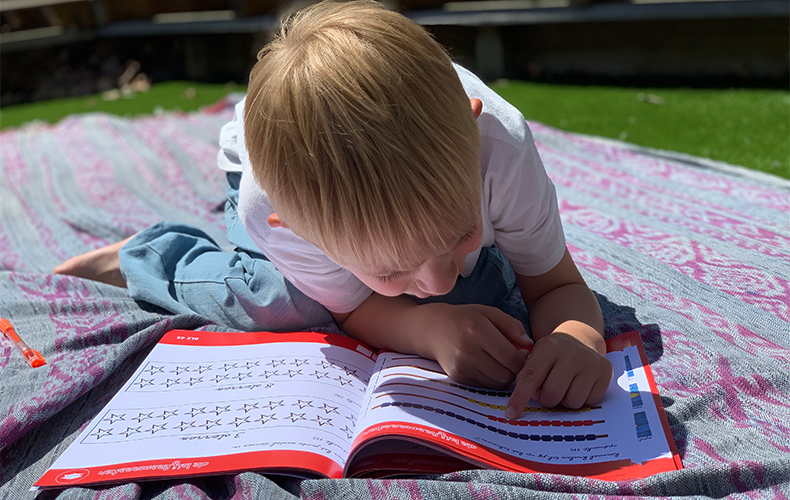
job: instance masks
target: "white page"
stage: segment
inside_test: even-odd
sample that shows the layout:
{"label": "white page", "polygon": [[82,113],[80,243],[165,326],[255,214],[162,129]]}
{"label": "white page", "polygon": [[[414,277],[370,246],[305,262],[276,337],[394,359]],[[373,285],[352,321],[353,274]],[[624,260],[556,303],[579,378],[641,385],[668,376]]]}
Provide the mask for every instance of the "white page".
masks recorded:
{"label": "white page", "polygon": [[[342,467],[346,460],[353,431],[373,365],[369,351],[363,353],[342,347],[316,342],[277,342],[261,344],[226,346],[202,346],[158,344],[128,382],[53,465],[52,469],[86,468],[124,463],[227,455],[249,451],[290,450],[311,452],[330,458]],[[195,331],[196,335],[223,335]]]}
{"label": "white page", "polygon": [[[636,347],[630,346],[621,351],[609,353],[606,357],[613,363],[614,377],[600,405],[580,411],[541,408],[540,404],[530,399],[528,410],[519,417],[519,423],[494,421],[488,417],[503,418],[508,397],[505,392],[468,388],[455,383],[443,373],[437,363],[416,357],[393,353],[380,354],[375,372],[357,429],[358,434],[383,422],[400,422],[447,432],[465,439],[525,460],[550,464],[598,463],[626,459],[639,463],[656,458],[671,456]],[[638,438],[634,415],[645,411],[651,436],[646,437],[644,424],[640,428],[642,437]],[[634,408],[629,384],[636,384],[636,395],[641,398],[641,406]],[[627,370],[624,361],[627,354],[634,370]],[[556,441],[554,436],[562,436],[563,441]],[[573,441],[566,441],[566,436],[573,436]],[[521,421],[528,421],[528,425],[521,425]]]}

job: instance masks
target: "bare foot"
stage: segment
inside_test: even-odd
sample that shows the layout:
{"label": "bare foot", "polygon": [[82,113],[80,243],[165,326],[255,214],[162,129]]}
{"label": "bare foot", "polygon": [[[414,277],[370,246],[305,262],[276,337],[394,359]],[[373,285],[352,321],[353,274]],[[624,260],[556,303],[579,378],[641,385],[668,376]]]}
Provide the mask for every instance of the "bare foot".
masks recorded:
{"label": "bare foot", "polygon": [[72,258],[61,264],[54,269],[55,274],[69,275],[101,282],[112,285],[125,288],[127,284],[120,271],[119,251],[132,237],[122,241]]}

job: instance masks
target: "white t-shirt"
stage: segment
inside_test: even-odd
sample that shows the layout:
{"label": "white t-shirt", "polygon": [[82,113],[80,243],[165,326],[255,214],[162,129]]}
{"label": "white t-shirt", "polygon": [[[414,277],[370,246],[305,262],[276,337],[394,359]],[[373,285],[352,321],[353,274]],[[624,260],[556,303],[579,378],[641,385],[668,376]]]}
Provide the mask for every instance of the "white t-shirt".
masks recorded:
{"label": "white t-shirt", "polygon": [[[529,276],[543,274],[558,264],[565,251],[565,240],[559,215],[555,190],[543,167],[529,129],[521,113],[490,89],[468,70],[456,65],[457,72],[469,98],[479,98],[483,103],[483,111],[477,121],[481,136],[481,152],[480,161],[482,182],[481,205],[483,236],[481,247],[467,256],[461,276],[468,276],[474,268],[482,248],[496,244],[516,273]],[[315,246],[299,237],[287,228],[271,228],[266,220],[274,211],[265,192],[255,183],[244,141],[243,120],[244,104],[244,100],[236,106],[234,119],[223,127],[220,136],[219,167],[224,170],[242,173],[238,210],[239,218],[259,249],[295,287],[333,312],[346,313],[355,309],[373,292],[350,272],[338,265]]]}

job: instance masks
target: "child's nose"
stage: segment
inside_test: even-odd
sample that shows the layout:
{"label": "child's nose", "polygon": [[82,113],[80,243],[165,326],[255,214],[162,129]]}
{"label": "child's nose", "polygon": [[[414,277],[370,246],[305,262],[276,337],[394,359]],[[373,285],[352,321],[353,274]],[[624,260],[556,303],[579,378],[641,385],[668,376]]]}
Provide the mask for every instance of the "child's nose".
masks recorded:
{"label": "child's nose", "polygon": [[450,292],[454,286],[457,278],[457,270],[452,260],[445,262],[431,262],[424,266],[423,271],[420,275],[417,280],[420,290],[427,294],[436,295],[444,295]]}

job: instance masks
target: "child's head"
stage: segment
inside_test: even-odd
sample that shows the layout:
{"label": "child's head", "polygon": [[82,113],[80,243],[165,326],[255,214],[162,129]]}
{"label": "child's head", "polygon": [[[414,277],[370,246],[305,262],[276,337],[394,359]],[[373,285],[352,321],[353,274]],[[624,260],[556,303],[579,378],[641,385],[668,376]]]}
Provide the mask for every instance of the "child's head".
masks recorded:
{"label": "child's head", "polygon": [[374,277],[414,271],[428,261],[457,251],[460,242],[479,223],[480,201],[479,134],[470,103],[446,52],[418,25],[370,0],[343,3],[323,2],[302,11],[285,23],[276,39],[262,50],[251,76],[245,110],[245,140],[256,180],[267,194],[282,223],[355,274]]}

